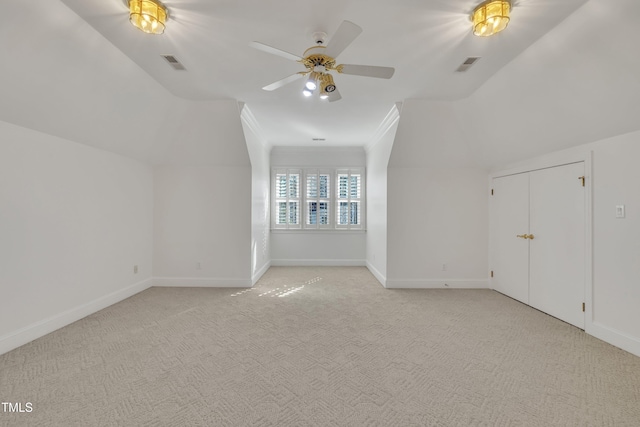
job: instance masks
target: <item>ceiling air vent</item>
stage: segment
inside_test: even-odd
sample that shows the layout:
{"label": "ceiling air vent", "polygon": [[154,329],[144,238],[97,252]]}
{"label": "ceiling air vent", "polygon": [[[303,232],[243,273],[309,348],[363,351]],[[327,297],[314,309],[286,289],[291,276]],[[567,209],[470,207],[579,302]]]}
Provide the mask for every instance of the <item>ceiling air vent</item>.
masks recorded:
{"label": "ceiling air vent", "polygon": [[162,55],[163,58],[176,70],[186,70],[186,68],[172,55]]}
{"label": "ceiling air vent", "polygon": [[313,141],[321,142],[322,141],[326,141],[326,138],[312,138]]}
{"label": "ceiling air vent", "polygon": [[464,72],[468,70],[472,65],[480,59],[480,57],[469,57],[457,68],[456,72]]}

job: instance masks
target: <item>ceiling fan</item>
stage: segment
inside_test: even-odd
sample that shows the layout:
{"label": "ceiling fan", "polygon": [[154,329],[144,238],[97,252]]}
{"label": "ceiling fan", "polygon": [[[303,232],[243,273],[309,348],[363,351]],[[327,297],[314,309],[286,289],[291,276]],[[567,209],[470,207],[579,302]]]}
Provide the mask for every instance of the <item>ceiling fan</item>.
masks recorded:
{"label": "ceiling fan", "polygon": [[326,34],[321,32],[315,33],[314,38],[316,45],[306,50],[301,57],[259,42],[251,42],[250,46],[259,50],[299,62],[307,69],[294,74],[264,87],[263,90],[272,91],[299,79],[306,77],[303,93],[306,96],[312,96],[318,88],[321,99],[326,99],[330,102],[340,100],[341,96],[333,80],[332,71],[343,74],[389,79],[394,73],[394,68],[376,66],[343,64],[337,64],[336,58],[345,48],[351,44],[362,31],[361,27],[349,21],[343,21],[328,44],[324,46]]}

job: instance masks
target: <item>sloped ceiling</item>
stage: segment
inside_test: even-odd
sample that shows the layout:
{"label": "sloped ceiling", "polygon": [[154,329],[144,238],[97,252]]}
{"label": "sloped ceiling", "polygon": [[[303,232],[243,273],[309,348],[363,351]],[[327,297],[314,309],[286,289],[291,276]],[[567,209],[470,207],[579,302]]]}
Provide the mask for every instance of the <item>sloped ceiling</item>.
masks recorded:
{"label": "sloped ceiling", "polygon": [[472,167],[493,168],[547,153],[634,131],[640,130],[640,57],[634,54],[640,41],[640,1],[624,0],[616,2],[614,7],[609,3],[592,0],[576,11],[552,31],[546,34],[488,80],[467,98],[455,101],[435,101],[428,99],[412,99],[404,102],[390,165],[406,167],[430,166],[439,167]]}
{"label": "sloped ceiling", "polygon": [[618,0],[612,3],[592,0],[566,19],[558,28],[546,35],[497,73],[470,97],[456,104],[468,143],[478,164],[493,166],[521,160],[553,151],[599,140],[640,129],[640,58],[637,54],[640,40],[640,2],[636,0]]}
{"label": "sloped ceiling", "polygon": [[[219,1],[203,0],[167,0],[172,18],[163,37],[150,37],[133,28],[127,21],[123,0],[62,0],[71,8],[171,92],[177,96],[193,99],[232,98],[247,103],[264,131],[266,140],[273,145],[317,145],[312,138],[323,138],[326,145],[360,145],[366,143],[393,104],[407,98],[458,99],[468,96],[498,70],[582,4],[585,0],[565,0],[558,2],[539,0],[524,0],[515,7],[508,37],[484,39],[473,36],[470,30],[469,14],[478,0],[415,0],[395,2],[384,0],[327,0],[320,2],[281,0],[262,1],[248,0]],[[313,44],[312,33],[325,31],[330,38],[343,20],[350,20],[363,28],[363,33],[339,57],[339,62],[396,67],[396,73],[390,81],[342,75],[335,78],[343,99],[335,104],[302,97],[300,80],[274,92],[262,91],[262,87],[301,70],[300,64],[250,48],[249,43],[255,40],[300,55]],[[189,72],[177,73],[165,65],[159,55],[172,53],[183,62]],[[454,70],[469,56],[483,57],[469,74],[460,75]]]}
{"label": "sloped ceiling", "polygon": [[[477,3],[470,0],[348,1],[328,0],[320,5],[290,0],[259,2],[244,0],[167,0],[171,16],[164,36],[147,36],[128,24],[125,0],[25,0],[6,3],[0,16],[1,91],[0,120],[155,163],[164,163],[179,152],[185,128],[198,145],[215,144],[217,138],[227,138],[223,130],[236,100],[247,103],[270,145],[318,145],[311,138],[326,138],[325,145],[367,145],[395,101],[416,100],[399,128],[411,140],[468,147],[463,157],[485,167],[635,129],[640,66],[634,43],[640,39],[638,20],[640,3],[635,0],[616,0],[615,8],[596,0],[520,0],[515,4],[509,29],[495,37],[485,39],[471,36],[468,14]],[[332,104],[302,97],[296,83],[270,93],[260,87],[300,70],[298,64],[248,47],[253,39],[300,55],[311,44],[314,31],[325,31],[330,36],[344,19],[360,24],[364,31],[339,57],[339,62],[392,66],[397,70],[391,81],[340,75],[335,78],[344,99]],[[453,72],[468,55],[483,58],[466,73]],[[174,54],[188,70],[175,72],[159,55]],[[432,147],[422,154],[452,152]],[[428,117],[440,105],[446,109]],[[233,124],[234,139],[240,122]],[[448,132],[446,126],[455,126],[455,132]]]}

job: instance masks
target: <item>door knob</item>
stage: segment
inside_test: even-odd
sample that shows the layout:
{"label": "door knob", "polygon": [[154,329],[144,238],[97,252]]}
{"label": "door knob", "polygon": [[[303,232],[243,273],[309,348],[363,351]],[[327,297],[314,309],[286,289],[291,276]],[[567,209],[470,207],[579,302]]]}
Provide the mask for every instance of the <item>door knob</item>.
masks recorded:
{"label": "door knob", "polygon": [[522,235],[517,235],[516,237],[525,239],[529,239],[533,240],[534,239],[534,235],[532,234],[524,234]]}

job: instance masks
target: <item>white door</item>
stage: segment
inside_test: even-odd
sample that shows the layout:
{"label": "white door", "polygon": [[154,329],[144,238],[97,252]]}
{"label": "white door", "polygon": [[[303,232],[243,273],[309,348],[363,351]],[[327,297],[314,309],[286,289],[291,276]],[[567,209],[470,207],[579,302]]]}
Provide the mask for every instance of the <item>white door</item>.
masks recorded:
{"label": "white door", "polygon": [[530,241],[529,305],[578,327],[584,329],[584,313],[582,307],[585,289],[585,189],[580,177],[584,176],[584,162],[530,172],[530,232],[534,237]]}
{"label": "white door", "polygon": [[516,236],[521,236],[529,233],[529,174],[525,173],[493,179],[493,194],[491,198],[491,211],[492,248],[491,246],[493,276],[492,285],[495,290],[529,305],[529,240]]}

